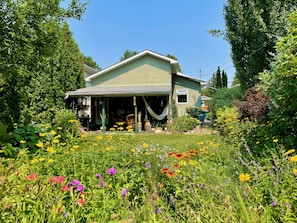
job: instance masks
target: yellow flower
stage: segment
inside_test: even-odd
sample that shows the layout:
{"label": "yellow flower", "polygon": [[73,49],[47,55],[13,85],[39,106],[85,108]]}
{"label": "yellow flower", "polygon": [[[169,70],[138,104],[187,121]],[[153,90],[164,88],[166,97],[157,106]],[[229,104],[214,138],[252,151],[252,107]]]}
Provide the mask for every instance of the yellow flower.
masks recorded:
{"label": "yellow flower", "polygon": [[98,136],[97,137],[98,140],[102,140],[103,138],[104,137],[100,135]]}
{"label": "yellow flower", "polygon": [[295,152],[295,149],[290,149],[292,150],[289,150],[283,154],[288,155]]}
{"label": "yellow flower", "polygon": [[55,137],[56,139],[61,138],[61,135],[56,135]]}
{"label": "yellow flower", "polygon": [[112,127],[108,130],[113,131],[117,130],[113,127]]}
{"label": "yellow flower", "polygon": [[119,127],[118,129],[119,131],[123,131],[125,129],[123,127]]}
{"label": "yellow flower", "polygon": [[107,135],[106,137],[111,140],[112,139],[112,135]]}
{"label": "yellow flower", "polygon": [[42,157],[38,159],[40,160],[38,161],[42,161],[41,162],[45,160],[46,159]]}
{"label": "yellow flower", "polygon": [[0,153],[4,153],[4,150],[0,150]]}
{"label": "yellow flower", "polygon": [[53,154],[57,152],[56,151],[53,147],[49,147],[47,150],[48,152]]}
{"label": "yellow flower", "polygon": [[293,169],[293,174],[297,176],[297,169]]}
{"label": "yellow flower", "polygon": [[33,163],[37,163],[39,161],[36,159],[32,159],[34,160],[31,160],[32,165]]}
{"label": "yellow flower", "polygon": [[149,147],[150,146],[146,143],[144,143],[143,146],[145,148]]}
{"label": "yellow flower", "polygon": [[26,152],[25,150],[21,150],[18,154],[18,156],[21,156],[27,153]]}
{"label": "yellow flower", "polygon": [[126,131],[128,132],[132,132],[135,131],[131,128],[130,128]]}
{"label": "yellow flower", "polygon": [[247,174],[243,173],[239,175],[239,180],[242,182],[251,180],[250,179],[250,175],[246,173]]}
{"label": "yellow flower", "polygon": [[278,141],[278,139],[273,139],[273,142],[277,143]]}
{"label": "yellow flower", "polygon": [[52,142],[55,143],[59,143],[59,140],[57,139],[53,139]]}
{"label": "yellow flower", "polygon": [[53,163],[55,161],[52,159],[48,159],[48,163]]}
{"label": "yellow flower", "polygon": [[41,137],[43,137],[47,134],[43,133],[39,133],[40,138]]}
{"label": "yellow flower", "polygon": [[57,127],[58,130],[62,130],[62,127]]}
{"label": "yellow flower", "polygon": [[135,153],[137,151],[133,148],[132,148],[129,150],[133,153]]}
{"label": "yellow flower", "polygon": [[55,130],[51,130],[50,133],[52,135],[56,135],[57,134]]}
{"label": "yellow flower", "polygon": [[259,144],[261,142],[257,141],[256,144]]}
{"label": "yellow flower", "polygon": [[200,141],[200,142],[195,143],[198,145],[202,145],[204,143]]}
{"label": "yellow flower", "polygon": [[74,119],[70,119],[72,120],[67,121],[72,124],[72,123],[76,123],[78,121]]}
{"label": "yellow flower", "polygon": [[40,142],[36,144],[36,147],[42,148],[43,147],[43,143],[41,142]]}
{"label": "yellow flower", "polygon": [[74,149],[78,149],[79,147],[79,145],[74,145],[73,147]]}
{"label": "yellow flower", "polygon": [[297,155],[295,155],[291,157],[290,160],[290,161],[297,162]]}
{"label": "yellow flower", "polygon": [[151,154],[149,152],[145,152],[145,155],[149,156]]}
{"label": "yellow flower", "polygon": [[25,140],[21,140],[20,142],[21,144],[25,144],[27,142]]}
{"label": "yellow flower", "polygon": [[60,143],[61,146],[65,146],[67,144],[65,143]]}

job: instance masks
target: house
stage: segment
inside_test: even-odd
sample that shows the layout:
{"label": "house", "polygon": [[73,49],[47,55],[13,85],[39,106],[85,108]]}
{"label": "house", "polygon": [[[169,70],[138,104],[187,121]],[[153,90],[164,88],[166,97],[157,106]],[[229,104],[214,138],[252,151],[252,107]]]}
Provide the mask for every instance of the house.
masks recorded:
{"label": "house", "polygon": [[178,65],[178,61],[149,50],[145,50],[123,61],[117,63],[100,71],[96,72],[89,67],[85,67],[86,78],[86,87],[73,91],[66,92],[66,97],[68,101],[74,105],[73,108],[77,108],[78,116],[93,129],[109,129],[115,127],[125,127],[131,124],[135,131],[144,129],[145,124],[149,123],[153,127],[166,127],[167,123],[172,120],[173,108],[175,105],[178,116],[185,115],[187,107],[195,106],[201,107],[201,85],[206,83],[200,79],[188,76],[177,71]]}

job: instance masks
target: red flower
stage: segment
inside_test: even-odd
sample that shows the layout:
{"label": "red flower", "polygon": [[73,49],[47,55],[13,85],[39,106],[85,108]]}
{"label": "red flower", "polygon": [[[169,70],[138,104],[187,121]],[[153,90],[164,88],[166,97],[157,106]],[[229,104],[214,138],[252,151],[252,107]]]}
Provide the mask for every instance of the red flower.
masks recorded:
{"label": "red flower", "polygon": [[69,191],[69,187],[67,185],[63,185],[61,188],[62,191],[65,192]]}
{"label": "red flower", "polygon": [[83,206],[85,204],[85,200],[83,198],[79,198],[76,203],[77,204],[80,206]]}
{"label": "red flower", "polygon": [[38,178],[37,174],[33,173],[29,175],[26,177],[27,180],[34,181],[34,180],[39,181],[39,176]]}
{"label": "red flower", "polygon": [[49,183],[50,182],[53,184],[63,184],[64,182],[64,176],[53,176],[49,179]]}

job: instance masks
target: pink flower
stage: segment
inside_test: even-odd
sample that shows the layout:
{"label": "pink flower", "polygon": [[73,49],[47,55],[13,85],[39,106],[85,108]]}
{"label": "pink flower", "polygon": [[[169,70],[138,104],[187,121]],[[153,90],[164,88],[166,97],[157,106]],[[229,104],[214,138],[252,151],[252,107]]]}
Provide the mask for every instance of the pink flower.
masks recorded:
{"label": "pink flower", "polygon": [[116,175],[116,168],[114,167],[110,167],[112,168],[108,169],[107,173],[110,175]]}
{"label": "pink flower", "polygon": [[39,181],[39,176],[38,178],[37,174],[33,173],[29,175],[25,178],[28,180],[32,181],[36,180],[34,181]]}
{"label": "pink flower", "polygon": [[126,188],[122,188],[122,194],[125,198],[127,194],[127,189]]}
{"label": "pink flower", "polygon": [[49,183],[50,182],[53,184],[63,184],[64,182],[64,176],[53,176],[49,179]]}
{"label": "pink flower", "polygon": [[69,187],[67,185],[63,185],[61,188],[62,191],[65,192],[69,191]]}
{"label": "pink flower", "polygon": [[77,204],[80,206],[83,206],[85,204],[85,200],[83,198],[79,198],[76,203]]}

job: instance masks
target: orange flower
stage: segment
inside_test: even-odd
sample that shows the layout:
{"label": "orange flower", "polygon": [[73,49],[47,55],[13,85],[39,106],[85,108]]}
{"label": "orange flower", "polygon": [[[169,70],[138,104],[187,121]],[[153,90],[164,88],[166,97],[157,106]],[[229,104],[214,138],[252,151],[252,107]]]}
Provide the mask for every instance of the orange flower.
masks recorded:
{"label": "orange flower", "polygon": [[85,200],[83,198],[79,198],[76,203],[77,204],[80,206],[83,206],[85,204]]}
{"label": "orange flower", "polygon": [[167,173],[167,176],[171,178],[177,173],[173,172],[171,172],[171,171]]}
{"label": "orange flower", "polygon": [[177,156],[175,155],[178,154],[178,151],[174,151],[176,152],[172,152],[168,153],[168,156],[173,157]]}
{"label": "orange flower", "polygon": [[175,168],[179,168],[179,164],[172,164],[172,167]]}
{"label": "orange flower", "polygon": [[164,168],[160,170],[160,172],[161,174],[170,172],[170,169],[168,168]]}
{"label": "orange flower", "polygon": [[187,154],[192,155],[197,155],[199,153],[195,150],[190,150],[186,152]]}
{"label": "orange flower", "polygon": [[185,157],[185,155],[180,153],[177,153],[175,156],[176,159],[181,159]]}

